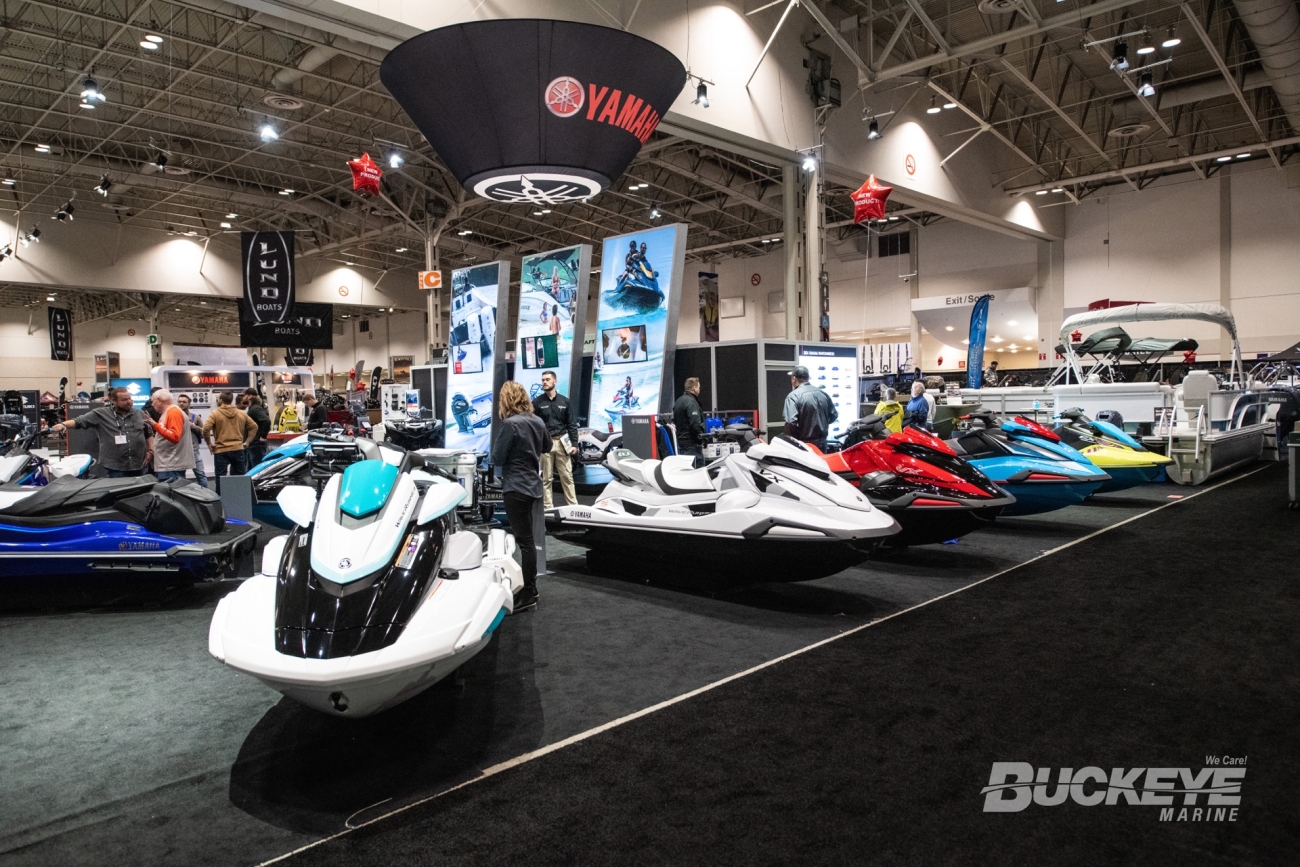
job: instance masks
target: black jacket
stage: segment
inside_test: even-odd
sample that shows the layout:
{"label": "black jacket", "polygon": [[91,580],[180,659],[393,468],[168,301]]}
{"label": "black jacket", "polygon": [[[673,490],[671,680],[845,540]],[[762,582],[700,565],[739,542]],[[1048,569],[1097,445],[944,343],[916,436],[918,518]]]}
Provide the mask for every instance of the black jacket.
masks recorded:
{"label": "black jacket", "polygon": [[548,435],[554,438],[567,433],[572,447],[578,447],[578,429],[572,413],[569,398],[557,392],[554,398],[548,398],[544,391],[533,402],[534,412],[543,421]]}
{"label": "black jacket", "polygon": [[673,419],[676,429],[676,435],[679,451],[701,447],[706,430],[701,407],[695,395],[688,392],[683,394],[673,405]]}
{"label": "black jacket", "polygon": [[324,427],[328,424],[328,411],[324,404],[317,402],[311,411],[307,420],[306,429],[310,431],[320,429]]}
{"label": "black jacket", "polygon": [[503,420],[498,423],[491,449],[491,461],[493,466],[502,468],[502,494],[513,492],[531,497],[541,498],[544,494],[540,478],[541,455],[551,450],[551,440],[547,437],[544,423],[534,414],[522,413]]}

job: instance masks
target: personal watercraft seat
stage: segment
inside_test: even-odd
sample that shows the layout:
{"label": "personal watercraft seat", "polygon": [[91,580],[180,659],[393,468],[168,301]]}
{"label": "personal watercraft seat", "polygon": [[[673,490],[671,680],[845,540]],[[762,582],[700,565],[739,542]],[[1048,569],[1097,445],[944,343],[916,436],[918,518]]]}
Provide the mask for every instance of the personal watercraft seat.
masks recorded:
{"label": "personal watercraft seat", "polygon": [[148,492],[158,481],[152,474],[139,477],[116,479],[79,479],[72,476],[57,477],[47,485],[36,490],[34,494],[0,511],[0,516],[27,517],[47,516],[60,513],[90,511],[111,507],[124,498]]}
{"label": "personal watercraft seat", "polygon": [[666,495],[673,496],[710,492],[715,489],[707,469],[694,469],[692,456],[681,455],[668,457],[660,461],[647,460],[642,463],[642,472],[650,483],[658,490]]}
{"label": "personal watercraft seat", "polygon": [[602,431],[594,428],[590,430],[590,435],[595,439],[601,442],[607,441],[613,434],[607,431]]}

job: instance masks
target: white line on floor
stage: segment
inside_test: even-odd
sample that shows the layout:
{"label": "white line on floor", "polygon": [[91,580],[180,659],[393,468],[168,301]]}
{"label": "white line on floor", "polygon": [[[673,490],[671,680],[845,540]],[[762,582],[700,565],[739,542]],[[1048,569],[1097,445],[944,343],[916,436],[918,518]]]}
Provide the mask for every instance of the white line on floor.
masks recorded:
{"label": "white line on floor", "polygon": [[256,865],[265,867],[387,819],[483,780],[712,690],[810,651],[963,592],[1105,533],[1168,508],[1186,503],[1199,496],[1262,471],[1262,467],[1221,482],[1080,537],[985,578],[798,649],[664,701],[487,768],[479,776],[376,817]]}

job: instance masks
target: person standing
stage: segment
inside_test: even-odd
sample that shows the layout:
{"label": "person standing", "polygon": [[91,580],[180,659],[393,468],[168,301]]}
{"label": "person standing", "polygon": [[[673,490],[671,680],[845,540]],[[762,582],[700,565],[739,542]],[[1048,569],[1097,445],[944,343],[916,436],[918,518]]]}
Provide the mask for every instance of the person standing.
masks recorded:
{"label": "person standing", "polygon": [[999,378],[998,369],[998,362],[995,360],[989,362],[988,366],[983,373],[983,385],[989,387],[993,387],[998,385]]}
{"label": "person standing", "polygon": [[314,393],[309,393],[303,396],[304,407],[308,416],[306,424],[306,430],[310,431],[324,428],[328,423],[328,412],[324,405],[319,402]]}
{"label": "person standing", "polygon": [[886,387],[880,400],[874,409],[874,414],[894,413],[885,420],[885,427],[892,432],[901,432],[903,424],[904,407],[897,399],[897,393],[895,389]]}
{"label": "person standing", "polygon": [[675,403],[672,411],[679,454],[692,456],[696,467],[703,466],[704,458],[702,449],[706,428],[703,418],[703,411],[698,401],[701,385],[699,378],[691,377],[684,382],[684,393]]}
{"label": "person standing", "polygon": [[911,398],[905,408],[904,419],[905,426],[911,426],[926,430],[930,429],[929,424],[930,404],[926,399],[924,383],[918,380],[912,383]]}
{"label": "person standing", "polygon": [[543,496],[540,468],[542,456],[552,446],[545,423],[533,413],[533,407],[523,386],[512,380],[504,383],[499,393],[498,408],[500,423],[491,450],[492,465],[502,468],[502,483],[504,506],[516,542],[521,553],[524,587],[515,594],[512,610],[515,614],[538,604],[536,542],[533,528],[533,507]]}
{"label": "person standing", "polygon": [[247,460],[249,470],[261,463],[265,456],[268,446],[268,437],[271,425],[271,417],[258,395],[248,395],[246,413],[258,426],[258,436],[249,447]]}
{"label": "person standing", "polygon": [[811,444],[824,451],[830,426],[838,417],[838,413],[831,399],[823,390],[813,387],[809,382],[810,375],[806,366],[798,365],[789,372],[792,390],[784,402],[783,415],[787,434],[801,441]]}
{"label": "person standing", "polygon": [[75,420],[71,419],[53,426],[53,430],[58,432],[75,427],[96,429],[99,443],[98,461],[106,468],[109,478],[138,477],[144,475],[144,468],[153,458],[153,428],[151,422],[143,411],[134,407],[132,395],[125,387],[110,389],[109,404],[90,411]]}
{"label": "person standing", "polygon": [[186,413],[175,405],[172,394],[168,389],[160,388],[154,392],[151,402],[160,419],[151,423],[158,437],[155,441],[154,474],[160,481],[173,481],[183,479],[186,472],[193,469],[195,465],[194,448]]}
{"label": "person standing", "polygon": [[551,443],[550,448],[541,455],[541,479],[544,508],[549,509],[553,507],[553,477],[557,468],[566,505],[577,505],[577,499],[572,470],[572,458],[577,452],[578,431],[567,396],[557,393],[557,377],[554,371],[543,371],[541,379],[543,391],[533,402],[534,413],[542,420]]}
{"label": "person standing", "polygon": [[203,436],[214,456],[214,476],[243,475],[247,472],[246,459],[246,450],[249,444],[256,439],[258,429],[256,423],[245,413],[233,405],[234,398],[232,392],[224,391],[217,394],[218,407],[206,418],[202,428]]}
{"label": "person standing", "polygon": [[191,396],[182,394],[176,397],[176,405],[185,415],[193,443],[194,461],[193,471],[197,482],[203,488],[209,487],[204,465],[200,451],[202,440],[202,427],[198,422],[197,414],[191,412]]}

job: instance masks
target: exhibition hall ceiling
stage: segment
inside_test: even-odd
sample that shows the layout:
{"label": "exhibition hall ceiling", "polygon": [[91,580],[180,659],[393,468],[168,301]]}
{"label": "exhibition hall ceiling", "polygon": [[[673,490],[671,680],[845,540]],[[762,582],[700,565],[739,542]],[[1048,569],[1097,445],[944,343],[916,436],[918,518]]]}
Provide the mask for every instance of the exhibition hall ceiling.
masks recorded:
{"label": "exhibition hall ceiling", "polygon": [[[71,200],[79,219],[114,221],[127,228],[212,236],[254,227],[297,230],[300,256],[322,256],[379,271],[423,266],[425,226],[436,227],[441,266],[452,267],[584,242],[680,219],[689,225],[688,257],[760,256],[782,236],[781,171],[778,165],[663,133],[655,134],[617,185],[589,201],[540,209],[468,199],[378,80],[382,50],[240,5],[202,0],[0,0],[0,208],[21,212],[19,232],[47,220]],[[1295,144],[1260,145],[1295,138],[1300,108],[1261,60],[1252,38],[1267,32],[1250,9],[1277,0],[1198,0],[1184,4],[1153,0],[838,0],[818,7],[837,30],[834,41],[803,16],[781,36],[835,57],[838,70],[851,69],[846,46],[871,70],[843,83],[843,113],[950,105],[971,119],[967,132],[997,136],[1012,162],[991,181],[1011,194],[1043,191],[1065,202],[1094,195],[1108,184],[1142,185],[1164,171],[1190,171],[1209,177],[1222,166],[1213,155],[1286,161]],[[386,168],[384,197],[365,200],[353,194],[346,161],[366,151]],[[831,188],[827,224],[842,237],[851,232],[848,189]],[[752,23],[765,37],[785,5],[748,0]],[[924,223],[936,217],[897,206],[901,220]],[[1147,72],[1157,95],[1149,99],[1136,95]],[[1127,46],[1127,71],[1112,62],[1119,42]],[[1283,49],[1300,38],[1294,31],[1280,40]],[[396,153],[404,163],[391,169],[386,160]]]}

